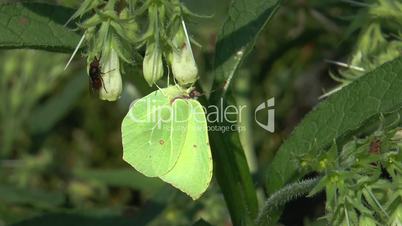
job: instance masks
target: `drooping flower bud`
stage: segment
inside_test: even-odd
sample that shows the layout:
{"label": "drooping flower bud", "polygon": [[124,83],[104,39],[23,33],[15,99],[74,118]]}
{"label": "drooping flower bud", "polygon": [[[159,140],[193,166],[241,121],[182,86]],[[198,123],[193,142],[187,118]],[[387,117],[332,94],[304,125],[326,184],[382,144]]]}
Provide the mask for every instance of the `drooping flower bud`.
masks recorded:
{"label": "drooping flower bud", "polygon": [[175,78],[179,83],[181,85],[185,85],[194,83],[198,78],[198,71],[191,47],[184,22],[183,22],[181,26],[175,36],[173,42],[175,49],[173,49],[172,54],[171,62],[172,66],[172,71]]}
{"label": "drooping flower bud", "polygon": [[155,83],[160,79],[162,78],[164,72],[163,69],[162,55],[161,51],[158,47],[155,42],[151,42],[147,44],[147,47],[143,63],[143,71],[144,77],[147,82],[151,86]]}
{"label": "drooping flower bud", "polygon": [[119,58],[115,50],[112,48],[109,53],[108,50],[108,55],[104,56],[102,54],[101,62],[101,66],[103,74],[102,75],[103,84],[103,88],[99,89],[99,98],[103,100],[114,101],[120,98],[122,90],[122,80],[121,76]]}

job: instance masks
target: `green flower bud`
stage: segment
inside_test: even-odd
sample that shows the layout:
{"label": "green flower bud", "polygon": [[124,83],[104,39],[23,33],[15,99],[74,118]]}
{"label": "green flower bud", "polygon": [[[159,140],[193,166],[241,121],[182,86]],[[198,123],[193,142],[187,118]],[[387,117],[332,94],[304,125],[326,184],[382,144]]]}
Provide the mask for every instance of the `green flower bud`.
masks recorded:
{"label": "green flower bud", "polygon": [[[123,23],[122,21],[121,25],[125,30],[125,32],[127,36],[131,41],[135,42],[138,38],[138,25],[135,20],[130,20],[128,21]],[[119,18],[126,20],[130,19],[130,15],[128,9],[126,8],[120,12]]]}
{"label": "green flower bud", "polygon": [[121,76],[119,58],[115,50],[112,48],[108,55],[104,56],[102,54],[101,63],[101,67],[103,74],[102,75],[103,85],[104,87],[99,90],[99,98],[103,100],[114,101],[121,97],[120,96],[122,91],[122,80]]}
{"label": "green flower bud", "polygon": [[154,42],[150,42],[147,46],[146,52],[143,63],[143,71],[144,77],[147,82],[151,86],[155,83],[160,79],[162,78],[164,72],[163,69],[162,55],[161,51],[156,45]]}
{"label": "green flower bud", "polygon": [[198,78],[198,71],[196,63],[192,52],[190,43],[186,34],[184,23],[183,22],[183,26],[179,30],[175,36],[173,42],[175,49],[173,49],[172,57],[171,59],[172,71],[175,78],[179,83],[181,85],[185,85],[194,83]]}

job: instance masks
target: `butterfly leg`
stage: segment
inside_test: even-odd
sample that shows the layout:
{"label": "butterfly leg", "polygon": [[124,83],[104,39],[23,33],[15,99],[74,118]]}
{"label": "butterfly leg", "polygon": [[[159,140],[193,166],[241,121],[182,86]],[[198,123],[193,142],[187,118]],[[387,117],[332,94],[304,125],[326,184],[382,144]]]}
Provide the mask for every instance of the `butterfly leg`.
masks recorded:
{"label": "butterfly leg", "polygon": [[105,84],[102,76],[100,76],[101,81],[102,85],[103,88],[106,93],[108,93],[104,84]]}

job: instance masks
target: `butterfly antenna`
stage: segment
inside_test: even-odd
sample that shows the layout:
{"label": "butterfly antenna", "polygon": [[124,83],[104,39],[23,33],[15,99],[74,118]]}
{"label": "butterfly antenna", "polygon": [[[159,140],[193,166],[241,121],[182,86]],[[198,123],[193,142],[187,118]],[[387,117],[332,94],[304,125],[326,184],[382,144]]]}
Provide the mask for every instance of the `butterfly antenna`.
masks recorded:
{"label": "butterfly antenna", "polygon": [[180,89],[180,91],[184,92],[185,90],[183,87],[176,83],[175,82],[175,86],[179,89]]}
{"label": "butterfly antenna", "polygon": [[[209,90],[211,91],[207,94],[209,94],[213,93],[217,91],[217,89],[212,89],[214,90]],[[204,94],[205,94],[205,93],[204,92]]]}
{"label": "butterfly antenna", "polygon": [[200,94],[202,96],[204,96],[208,94],[209,95],[212,93],[216,92],[218,90],[223,88],[218,88],[216,89],[210,90],[209,92],[205,92]]}
{"label": "butterfly antenna", "polygon": [[155,85],[161,93],[165,96],[167,96],[165,92],[164,94],[164,92],[161,87],[160,87],[155,83],[154,82]]}
{"label": "butterfly antenna", "polygon": [[[210,90],[208,94],[210,94],[222,89],[225,89],[226,83],[226,81],[224,84],[217,88]],[[204,94],[205,96],[205,93]]]}

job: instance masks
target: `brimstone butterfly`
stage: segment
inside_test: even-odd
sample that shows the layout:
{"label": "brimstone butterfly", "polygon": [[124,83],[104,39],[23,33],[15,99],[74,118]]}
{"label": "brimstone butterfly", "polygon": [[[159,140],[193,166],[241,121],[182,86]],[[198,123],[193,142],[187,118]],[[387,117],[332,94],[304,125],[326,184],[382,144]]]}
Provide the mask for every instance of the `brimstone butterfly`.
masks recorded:
{"label": "brimstone butterfly", "polygon": [[123,152],[123,159],[136,169],[136,170],[149,177],[158,177],[184,192],[194,199],[199,198],[206,190],[211,180],[213,167],[211,153],[208,139],[206,118],[202,106],[197,100],[189,98],[191,90],[184,90],[178,86],[170,86],[170,87],[158,90],[135,102],[131,107],[122,124]]}

